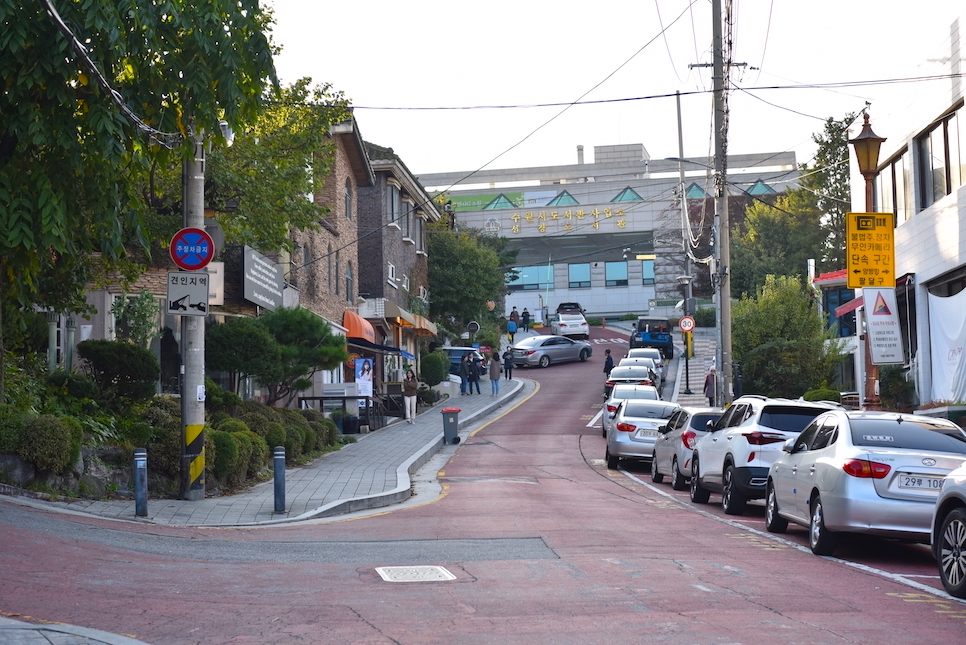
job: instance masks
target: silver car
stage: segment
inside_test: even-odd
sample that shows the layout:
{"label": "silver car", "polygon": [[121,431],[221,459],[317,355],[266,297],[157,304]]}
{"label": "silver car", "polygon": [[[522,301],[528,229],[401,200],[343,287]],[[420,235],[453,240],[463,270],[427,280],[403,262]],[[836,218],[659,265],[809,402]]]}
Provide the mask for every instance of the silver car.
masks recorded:
{"label": "silver car", "polygon": [[514,365],[531,367],[536,366],[543,368],[547,367],[551,364],[572,361],[586,361],[592,354],[592,346],[584,341],[577,341],[561,336],[548,336],[544,335],[527,337],[514,344],[511,349]]}
{"label": "silver car", "polygon": [[770,467],[766,484],[766,526],[769,531],[783,533],[789,521],[808,527],[810,549],[817,555],[832,555],[838,532],[859,533],[927,542],[930,537],[934,507],[946,474],[966,462],[966,432],[948,420],[896,413],[837,411],[820,414],[797,437],[786,441],[782,454]]}
{"label": "silver car", "polygon": [[670,482],[674,490],[687,490],[691,471],[691,461],[693,450],[698,440],[707,433],[709,424],[714,425],[724,412],[719,408],[699,408],[685,407],[674,413],[665,426],[659,429],[660,434],[656,442],[651,463],[651,478],[653,482],[660,483],[666,475],[670,477]]}
{"label": "silver car", "polygon": [[665,359],[662,353],[659,349],[650,347],[644,348],[630,348],[624,358],[637,358],[641,357],[648,358],[652,358],[656,363],[658,373],[664,378],[666,378],[666,364]]}
{"label": "silver car", "polygon": [[606,439],[610,423],[611,423],[621,402],[626,399],[635,399],[658,400],[661,398],[655,386],[643,385],[619,384],[611,392],[610,398],[605,402],[601,416],[602,426],[602,436]]}
{"label": "silver car", "polygon": [[966,598],[966,464],[950,472],[946,477],[936,503],[932,523],[932,549],[937,561],[941,580],[948,594],[961,598]]}
{"label": "silver car", "polygon": [[607,437],[605,459],[608,469],[618,469],[620,459],[650,460],[658,434],[658,429],[666,424],[667,420],[680,406],[673,402],[628,399],[621,402],[614,416],[612,425]]}

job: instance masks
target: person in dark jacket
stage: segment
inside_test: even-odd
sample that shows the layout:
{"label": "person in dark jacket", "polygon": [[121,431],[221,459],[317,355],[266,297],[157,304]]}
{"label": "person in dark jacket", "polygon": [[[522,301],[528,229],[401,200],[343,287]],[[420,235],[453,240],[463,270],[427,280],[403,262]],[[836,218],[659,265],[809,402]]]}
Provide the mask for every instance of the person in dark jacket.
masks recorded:
{"label": "person in dark jacket", "polygon": [[406,418],[407,423],[415,424],[417,394],[419,383],[413,370],[409,369],[403,382],[403,393],[405,402]]}
{"label": "person in dark jacket", "polygon": [[603,371],[605,374],[605,376],[609,378],[610,374],[614,367],[614,361],[610,349],[605,349],[605,359]]}
{"label": "person in dark jacket", "polygon": [[530,327],[531,315],[527,308],[524,309],[521,315],[521,323],[523,332],[529,332]]}
{"label": "person in dark jacket", "polygon": [[469,354],[464,354],[460,362],[459,369],[459,374],[461,378],[461,395],[467,395],[467,388],[469,381],[469,376],[472,365],[470,362],[470,358]]}
{"label": "person in dark jacket", "polygon": [[512,373],[514,365],[513,360],[512,350],[508,348],[502,355],[504,372],[506,379],[509,380],[512,378]]}
{"label": "person in dark jacket", "polygon": [[468,381],[467,388],[468,394],[472,394],[474,386],[477,394],[481,394],[479,382],[482,369],[481,366],[481,362],[474,356],[471,360],[468,356]]}

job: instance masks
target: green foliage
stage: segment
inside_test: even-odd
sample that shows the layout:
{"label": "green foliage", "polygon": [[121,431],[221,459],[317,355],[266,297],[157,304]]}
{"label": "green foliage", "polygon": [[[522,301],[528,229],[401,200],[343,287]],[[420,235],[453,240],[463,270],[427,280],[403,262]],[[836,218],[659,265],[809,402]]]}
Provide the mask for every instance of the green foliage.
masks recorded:
{"label": "green foliage", "polygon": [[154,441],[148,448],[149,469],[176,480],[180,479],[182,444],[182,433],[180,425],[176,428],[160,426]]}
{"label": "green foliage", "polygon": [[226,432],[215,430],[205,433],[210,436],[215,448],[215,454],[213,460],[213,472],[216,478],[223,481],[235,467],[239,459],[239,449],[233,433]]}
{"label": "green foliage", "polygon": [[705,327],[710,328],[716,326],[716,309],[709,307],[698,308],[693,315],[696,327]]}
{"label": "green foliage", "polygon": [[835,342],[818,313],[808,291],[797,277],[780,277],[768,276],[765,285],[759,290],[756,298],[744,297],[733,306],[732,316],[733,362],[741,367],[745,393],[795,398],[815,384],[831,380],[833,369],[844,359],[840,345]]}
{"label": "green foliage", "polygon": [[304,409],[300,409],[299,412],[305,419],[311,422],[321,422],[326,418],[323,412],[315,409],[309,408]]}
{"label": "green foliage", "polygon": [[216,426],[218,430],[229,432],[241,432],[248,431],[249,427],[242,421],[238,419],[230,418]]}
{"label": "green foliage", "polygon": [[111,307],[111,312],[117,320],[117,327],[114,331],[117,339],[131,342],[145,349],[149,348],[152,341],[159,333],[159,313],[158,302],[154,294],[147,290],[143,290],[137,297],[129,298],[126,293],[115,299]]}
{"label": "green foliage", "polygon": [[138,418],[154,426],[169,432],[181,432],[182,424],[180,401],[168,397],[154,396],[145,408],[140,411]]}
{"label": "green foliage", "polygon": [[223,323],[212,326],[207,330],[205,338],[205,359],[207,368],[227,372],[229,377],[230,389],[236,392],[244,378],[268,372],[281,360],[281,348],[266,327],[256,319],[244,317],[232,317]]}
{"label": "green foliage", "polygon": [[140,448],[150,446],[160,434],[158,430],[145,421],[129,421],[123,424],[122,431],[124,439],[134,448]]}
{"label": "green foliage", "polygon": [[48,345],[48,326],[45,313],[32,310],[21,310],[19,306],[8,306],[3,309],[2,330],[3,344],[5,348],[18,350],[22,353],[45,353]]}
{"label": "green foliage", "polygon": [[818,147],[813,165],[803,164],[799,178],[800,186],[816,195],[817,208],[823,215],[823,225],[825,240],[821,255],[817,257],[820,272],[839,270],[845,267],[845,241],[846,217],[851,201],[848,129],[858,115],[848,112],[841,120],[826,119],[823,132],[812,137]]}
{"label": "green foliage", "polygon": [[485,318],[488,313],[486,302],[500,300],[505,291],[504,278],[505,271],[497,252],[481,240],[484,236],[472,231],[453,232],[444,224],[437,223],[430,226],[428,233],[429,281],[433,288],[431,306],[432,316],[451,330],[461,329],[471,320]]}
{"label": "green foliage", "polygon": [[87,362],[84,367],[88,375],[97,385],[101,392],[100,399],[103,405],[110,408],[148,400],[156,393],[156,382],[160,375],[160,368],[157,360],[150,351],[130,343],[101,340],[86,340],[78,344],[77,349],[78,355]]}
{"label": "green foliage", "polygon": [[441,395],[438,391],[425,387],[420,387],[417,392],[417,401],[425,405],[431,405],[437,402],[441,399]]}
{"label": "green foliage", "polygon": [[310,428],[309,421],[299,410],[288,408],[275,408],[276,412],[280,415],[286,425],[291,425],[306,430]]}
{"label": "green foliage", "polygon": [[206,376],[204,379],[205,386],[206,410],[213,413],[230,413],[236,410],[242,401],[241,397],[234,393],[224,389],[217,385],[213,380]]}
{"label": "green foliage", "polygon": [[[320,422],[325,428],[327,432],[325,436],[325,446],[334,446],[339,442],[340,434],[339,429],[332,419],[327,418]],[[320,437],[323,435],[320,431]]]}
{"label": "green foliage", "polygon": [[225,433],[234,440],[236,446],[237,456],[227,474],[227,482],[229,486],[236,487],[244,483],[251,463],[254,446],[254,441],[252,437],[261,440],[257,436],[248,431]]}
{"label": "green foliage", "polygon": [[301,428],[294,426],[285,426],[285,437],[284,444],[287,464],[293,464],[297,462],[302,455],[305,442],[305,437],[304,432]]}
{"label": "green foliage", "polygon": [[286,429],[281,423],[275,422],[267,422],[265,425],[265,431],[264,435],[257,431],[265,440],[271,451],[280,446],[285,446],[286,438],[287,434]]}
{"label": "green foliage", "polygon": [[438,350],[421,356],[421,363],[420,378],[430,387],[434,386],[442,382],[448,378],[449,370],[449,360],[447,356],[443,351]]}
{"label": "green foliage", "polygon": [[905,379],[906,370],[901,365],[881,365],[879,371],[880,401],[884,409],[900,411],[908,411],[912,409],[915,392],[915,384]]}
{"label": "green foliage", "polygon": [[[79,452],[81,429],[73,424],[64,423],[61,419],[52,415],[41,415],[29,420],[25,431],[21,436],[17,452],[21,458],[32,463],[39,469],[56,473],[66,472],[77,459],[71,460],[75,444]],[[79,437],[74,437],[75,432]]]}
{"label": "green foliage", "polygon": [[839,404],[841,400],[841,393],[837,390],[827,388],[823,382],[823,386],[819,388],[805,392],[802,396],[803,399],[807,401],[831,401]]}
{"label": "green foliage", "polygon": [[21,437],[25,433],[27,424],[27,415],[22,411],[12,406],[4,404],[0,404],[0,454],[16,454],[19,446]]}

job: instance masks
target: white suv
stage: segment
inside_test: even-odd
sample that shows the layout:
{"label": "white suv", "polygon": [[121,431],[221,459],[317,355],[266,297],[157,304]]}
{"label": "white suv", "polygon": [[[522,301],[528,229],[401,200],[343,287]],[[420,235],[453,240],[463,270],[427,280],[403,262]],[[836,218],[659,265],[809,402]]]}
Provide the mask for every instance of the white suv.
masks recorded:
{"label": "white suv", "polygon": [[693,452],[691,467],[690,497],[694,503],[707,503],[711,492],[721,492],[724,513],[741,516],[749,499],[764,499],[769,466],[781,455],[785,440],[797,437],[818,414],[840,407],[833,403],[769,398],[747,394],[734,401],[721,418],[697,443]]}

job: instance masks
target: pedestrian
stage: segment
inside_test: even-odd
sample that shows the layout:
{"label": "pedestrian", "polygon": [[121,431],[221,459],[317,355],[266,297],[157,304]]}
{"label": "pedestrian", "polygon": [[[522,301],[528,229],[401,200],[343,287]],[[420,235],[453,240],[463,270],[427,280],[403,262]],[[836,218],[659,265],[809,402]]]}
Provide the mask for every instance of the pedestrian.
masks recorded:
{"label": "pedestrian", "polygon": [[477,394],[481,394],[479,382],[482,369],[479,360],[474,356],[468,361],[468,382],[467,386],[468,394],[472,394],[474,386]]}
{"label": "pedestrian", "polygon": [[498,396],[500,387],[500,377],[502,370],[499,353],[494,352],[490,361],[488,371],[491,384],[491,396]]}
{"label": "pedestrian", "polygon": [[511,318],[507,323],[506,329],[509,342],[511,346],[514,341],[514,337],[517,330],[517,323]]}
{"label": "pedestrian", "polygon": [[603,371],[608,379],[610,374],[614,367],[614,361],[610,349],[605,349],[605,359]]}
{"label": "pedestrian", "polygon": [[405,414],[407,423],[415,424],[417,394],[419,383],[413,370],[409,369],[403,382],[403,392],[405,404]]}
{"label": "pedestrian", "polygon": [[516,324],[520,323],[519,322],[519,314],[516,307],[514,305],[508,318]]}
{"label": "pedestrian", "polygon": [[469,377],[471,366],[469,353],[463,355],[459,367],[459,374],[461,378],[461,395],[467,395],[467,388],[469,381]]}
{"label": "pedestrian", "polygon": [[514,364],[512,351],[509,347],[504,353],[502,357],[503,359],[503,368],[506,380],[510,380],[512,377],[512,373]]}
{"label": "pedestrian", "polygon": [[704,396],[708,398],[710,406],[714,406],[716,394],[716,367],[711,366],[705,379],[703,392]]}
{"label": "pedestrian", "polygon": [[522,331],[528,332],[530,328],[531,315],[527,308],[525,307],[521,315]]}

